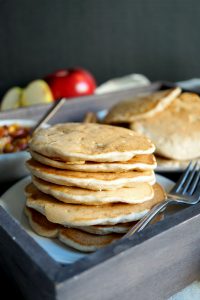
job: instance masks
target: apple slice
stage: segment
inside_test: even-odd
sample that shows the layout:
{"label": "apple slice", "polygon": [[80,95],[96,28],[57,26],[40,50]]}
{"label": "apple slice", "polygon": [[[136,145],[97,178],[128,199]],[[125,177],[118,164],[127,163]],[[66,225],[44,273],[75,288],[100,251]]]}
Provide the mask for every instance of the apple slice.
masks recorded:
{"label": "apple slice", "polygon": [[28,85],[24,90],[21,101],[21,106],[28,106],[45,103],[52,103],[54,100],[52,93],[50,88],[46,82],[42,80],[35,80],[28,84]]}
{"label": "apple slice", "polygon": [[3,111],[11,109],[16,109],[16,108],[20,107],[20,102],[22,94],[22,89],[19,87],[13,87],[8,90],[3,97],[1,104],[1,110]]}

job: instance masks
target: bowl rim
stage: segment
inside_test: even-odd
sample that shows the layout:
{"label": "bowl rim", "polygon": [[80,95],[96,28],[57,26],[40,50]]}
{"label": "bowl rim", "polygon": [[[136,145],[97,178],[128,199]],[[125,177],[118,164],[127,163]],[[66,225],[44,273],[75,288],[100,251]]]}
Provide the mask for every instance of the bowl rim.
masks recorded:
{"label": "bowl rim", "polygon": [[[27,127],[31,127],[37,123],[39,121],[32,119],[3,119],[5,120],[0,120],[0,126],[14,123],[12,124],[18,123],[22,125],[27,125]],[[0,160],[8,158],[11,158],[17,155],[18,157],[22,156],[22,157],[29,151],[25,150],[23,150],[21,151],[14,152],[8,153],[0,153]],[[50,126],[50,124],[49,123],[45,123],[44,125],[43,123],[43,128],[46,128]]]}
{"label": "bowl rim", "polygon": [[14,123],[12,124],[18,123],[22,125],[24,124],[28,124],[26,125],[30,124],[31,127],[31,124],[36,124],[37,122],[37,120],[31,119],[2,119],[4,120],[0,120],[0,125],[6,124],[10,124]]}
{"label": "bowl rim", "polygon": [[7,153],[1,153],[0,156],[0,161],[7,158],[13,158],[17,156],[18,158],[23,157],[26,153],[30,152],[27,150],[24,150],[15,152]]}

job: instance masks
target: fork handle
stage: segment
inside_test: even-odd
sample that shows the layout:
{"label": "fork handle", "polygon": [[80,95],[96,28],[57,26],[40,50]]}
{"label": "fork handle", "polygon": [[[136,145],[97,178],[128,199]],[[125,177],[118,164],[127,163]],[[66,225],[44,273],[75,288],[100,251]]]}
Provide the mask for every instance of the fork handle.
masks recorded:
{"label": "fork handle", "polygon": [[158,213],[162,211],[167,207],[169,203],[173,202],[173,199],[168,199],[156,205],[135,225],[122,237],[124,238],[129,237],[135,233],[140,231],[144,229],[149,223]]}

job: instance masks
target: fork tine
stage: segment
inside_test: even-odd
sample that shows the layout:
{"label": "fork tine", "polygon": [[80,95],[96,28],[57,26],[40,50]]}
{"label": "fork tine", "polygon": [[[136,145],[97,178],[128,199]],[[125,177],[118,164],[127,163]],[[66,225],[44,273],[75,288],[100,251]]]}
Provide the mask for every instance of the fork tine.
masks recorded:
{"label": "fork tine", "polygon": [[179,191],[186,179],[192,167],[192,163],[194,162],[191,161],[180,178],[179,179],[176,184],[171,191],[171,192],[175,192],[174,193]]}
{"label": "fork tine", "polygon": [[200,198],[200,172],[198,172],[199,176],[198,175],[199,178],[198,183],[197,183],[195,188],[193,192],[193,196]]}
{"label": "fork tine", "polygon": [[190,186],[188,193],[191,195],[195,192],[196,194],[196,189],[200,188],[200,181],[199,183],[200,177],[200,172],[199,167],[197,172],[196,170],[196,172],[191,185]]}
{"label": "fork tine", "polygon": [[198,162],[196,162],[193,166],[193,167],[187,177],[187,180],[185,182],[182,186],[182,194],[185,194],[189,189],[191,183],[194,177],[197,170],[198,164]]}

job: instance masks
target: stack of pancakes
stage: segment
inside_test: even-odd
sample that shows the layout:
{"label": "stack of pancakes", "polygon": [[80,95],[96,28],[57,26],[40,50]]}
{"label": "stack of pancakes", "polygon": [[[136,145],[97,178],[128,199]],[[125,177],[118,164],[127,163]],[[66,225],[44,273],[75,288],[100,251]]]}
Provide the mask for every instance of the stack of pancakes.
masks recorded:
{"label": "stack of pancakes", "polygon": [[32,158],[26,164],[32,175],[32,183],[27,186],[25,190],[27,200],[25,212],[33,229],[40,235],[48,237],[56,237],[64,243],[76,249],[87,252],[94,251],[121,237],[134,223],[142,217],[156,204],[164,199],[165,194],[161,186],[155,182],[154,170],[156,163],[153,153],[155,148],[149,139],[128,129],[100,124],[67,123],[56,125],[46,129],[41,129],[33,136],[29,146]]}
{"label": "stack of pancakes", "polygon": [[200,154],[200,98],[197,94],[191,93],[181,93],[181,89],[179,87],[168,90],[156,92],[147,96],[140,97],[127,101],[123,101],[114,106],[109,112],[105,119],[105,123],[119,125],[123,123],[128,123],[131,129],[137,132],[145,135],[150,138],[156,147],[157,161],[159,166],[174,167],[183,167],[187,165],[189,160],[198,158]]}

